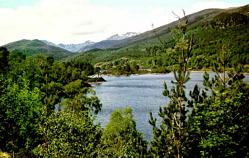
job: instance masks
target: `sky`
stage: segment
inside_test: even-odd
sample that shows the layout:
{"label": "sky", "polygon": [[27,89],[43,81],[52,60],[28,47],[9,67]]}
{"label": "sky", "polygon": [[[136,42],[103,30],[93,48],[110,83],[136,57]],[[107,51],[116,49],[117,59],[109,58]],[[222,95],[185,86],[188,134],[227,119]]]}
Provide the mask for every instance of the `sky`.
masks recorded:
{"label": "sky", "polygon": [[174,12],[181,16],[181,10],[184,9],[187,15],[208,8],[224,8],[240,6],[249,4],[249,0],[0,0],[0,45],[23,39],[36,39],[47,40],[56,43],[63,43],[67,44],[72,43],[82,43],[88,40],[97,42],[116,34],[122,34],[128,32],[134,32],[141,33],[177,20],[172,12]]}

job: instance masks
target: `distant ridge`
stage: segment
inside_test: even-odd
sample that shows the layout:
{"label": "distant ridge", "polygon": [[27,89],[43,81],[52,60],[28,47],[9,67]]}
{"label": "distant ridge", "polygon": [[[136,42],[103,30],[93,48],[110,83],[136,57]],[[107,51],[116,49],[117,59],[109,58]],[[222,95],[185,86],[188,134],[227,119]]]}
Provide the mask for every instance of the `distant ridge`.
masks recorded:
{"label": "distant ridge", "polygon": [[78,52],[83,48],[90,45],[92,45],[96,42],[90,41],[89,40],[83,43],[77,44],[61,44],[63,43],[56,45],[59,47],[67,50],[73,52]]}
{"label": "distant ridge", "polygon": [[95,44],[88,45],[84,47],[83,47],[78,51],[83,52],[92,50],[101,49],[110,49],[115,48],[115,46],[123,42],[123,40],[125,40],[138,35],[140,33],[132,32],[128,32],[124,34],[116,34],[106,39],[99,42],[93,43]]}
{"label": "distant ridge", "polygon": [[45,42],[37,39],[31,40],[30,40],[25,39],[21,40],[9,43],[3,46],[6,47],[9,51],[16,52],[20,52],[28,56],[34,56],[39,55],[52,56],[57,59],[61,59],[70,56],[72,53],[67,50],[48,44]]}

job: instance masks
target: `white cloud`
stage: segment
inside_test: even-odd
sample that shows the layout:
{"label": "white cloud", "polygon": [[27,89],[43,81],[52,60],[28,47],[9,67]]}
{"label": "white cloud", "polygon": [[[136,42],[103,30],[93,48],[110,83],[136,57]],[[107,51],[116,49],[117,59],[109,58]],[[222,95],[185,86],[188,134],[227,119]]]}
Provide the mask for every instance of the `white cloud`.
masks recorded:
{"label": "white cloud", "polygon": [[117,33],[124,33],[129,31],[142,32],[151,29],[151,24],[153,23],[157,26],[164,24],[169,21],[165,15],[164,9],[160,8],[153,8],[137,10],[126,8],[121,9],[119,8],[114,8],[106,6],[102,6],[92,5],[85,0],[44,0],[34,6],[24,7],[20,7],[13,9],[0,8],[1,29],[0,30],[0,45],[13,41],[23,39],[45,39],[57,43],[61,42],[70,43],[75,43],[82,42],[86,40],[100,40]]}
{"label": "white cloud", "polygon": [[[129,31],[142,32],[151,29],[152,22],[156,28],[171,21],[176,20],[171,12],[180,9],[176,8],[168,8],[164,6],[157,6],[156,8],[152,6],[146,7],[134,8],[117,8],[100,5],[93,5],[87,0],[42,0],[33,6],[19,7],[14,9],[0,8],[0,17],[1,21],[0,26],[0,45],[17,40],[24,39],[45,39],[57,43],[63,42],[66,43],[79,43],[88,40],[100,40],[117,33],[124,33]],[[225,7],[229,6],[227,3],[214,1],[205,1],[203,2],[199,2],[186,10],[187,14],[210,7]]]}

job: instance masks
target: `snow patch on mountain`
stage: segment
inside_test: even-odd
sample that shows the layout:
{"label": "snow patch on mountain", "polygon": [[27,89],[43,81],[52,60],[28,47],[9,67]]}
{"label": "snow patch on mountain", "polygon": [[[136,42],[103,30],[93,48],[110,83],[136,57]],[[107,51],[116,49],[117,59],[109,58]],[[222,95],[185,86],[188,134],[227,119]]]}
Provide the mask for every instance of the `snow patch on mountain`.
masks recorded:
{"label": "snow patch on mountain", "polygon": [[94,42],[90,41],[86,41],[86,42],[78,44],[62,44],[62,43],[58,45],[59,47],[70,51],[73,52],[78,52],[83,48],[90,45],[94,44]]}
{"label": "snow patch on mountain", "polygon": [[106,39],[107,40],[121,40],[132,37],[138,35],[138,33],[134,32],[128,32],[124,34],[116,34]]}
{"label": "snow patch on mountain", "polygon": [[78,52],[83,48],[90,45],[94,44],[94,42],[92,41],[87,41],[83,43],[75,44],[65,44],[59,43],[61,44],[56,44],[46,40],[42,40],[42,42],[47,43],[45,44],[57,47],[62,48],[71,52]]}

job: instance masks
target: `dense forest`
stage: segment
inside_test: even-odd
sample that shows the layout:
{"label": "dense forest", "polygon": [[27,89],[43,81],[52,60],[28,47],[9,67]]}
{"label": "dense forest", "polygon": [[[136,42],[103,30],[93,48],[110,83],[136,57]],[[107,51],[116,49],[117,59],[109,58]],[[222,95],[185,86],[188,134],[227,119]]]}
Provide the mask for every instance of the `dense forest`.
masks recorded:
{"label": "dense forest", "polygon": [[[205,49],[209,54],[210,58],[199,59],[200,46],[206,43],[202,41],[202,37],[212,34],[224,37],[223,34],[213,33],[218,29],[223,29],[223,24],[218,28],[207,25],[208,31],[201,30],[197,33],[202,36],[196,38],[196,31],[187,31],[188,20],[183,18],[176,29],[172,30],[173,37],[170,43],[170,47],[166,49],[164,44],[157,49],[166,50],[163,55],[157,56],[150,62],[159,64],[159,58],[166,63],[161,63],[160,68],[170,68],[174,75],[173,85],[172,89],[167,89],[168,85],[164,83],[163,95],[169,98],[170,102],[159,109],[158,114],[162,120],[159,124],[152,114],[148,122],[153,129],[153,137],[150,143],[146,141],[136,127],[131,108],[117,109],[113,111],[107,125],[102,129],[98,123],[94,122],[96,116],[101,109],[101,103],[88,81],[89,77],[100,70],[84,60],[57,61],[52,57],[39,56],[35,57],[29,57],[19,52],[10,52],[4,47],[0,47],[0,145],[1,157],[80,157],[175,157],[179,158],[186,157],[249,157],[248,147],[249,115],[249,85],[243,81],[244,64],[248,64],[248,59],[242,60],[231,55],[230,48],[234,51],[244,51],[232,46],[223,40],[217,44],[211,44],[209,49]],[[197,86],[186,96],[185,85],[190,79],[190,70],[201,65],[206,66],[216,73],[215,78],[210,78],[208,73],[204,74],[203,84],[205,88],[201,89]],[[129,60],[122,57],[115,67],[119,71],[138,71],[140,65],[136,63],[123,64]],[[225,26],[228,33],[232,29],[240,30],[240,24],[233,27]],[[218,52],[212,52],[213,47],[217,47]],[[123,67],[118,69],[118,64],[122,62]],[[240,54],[246,55],[247,51]]]}

